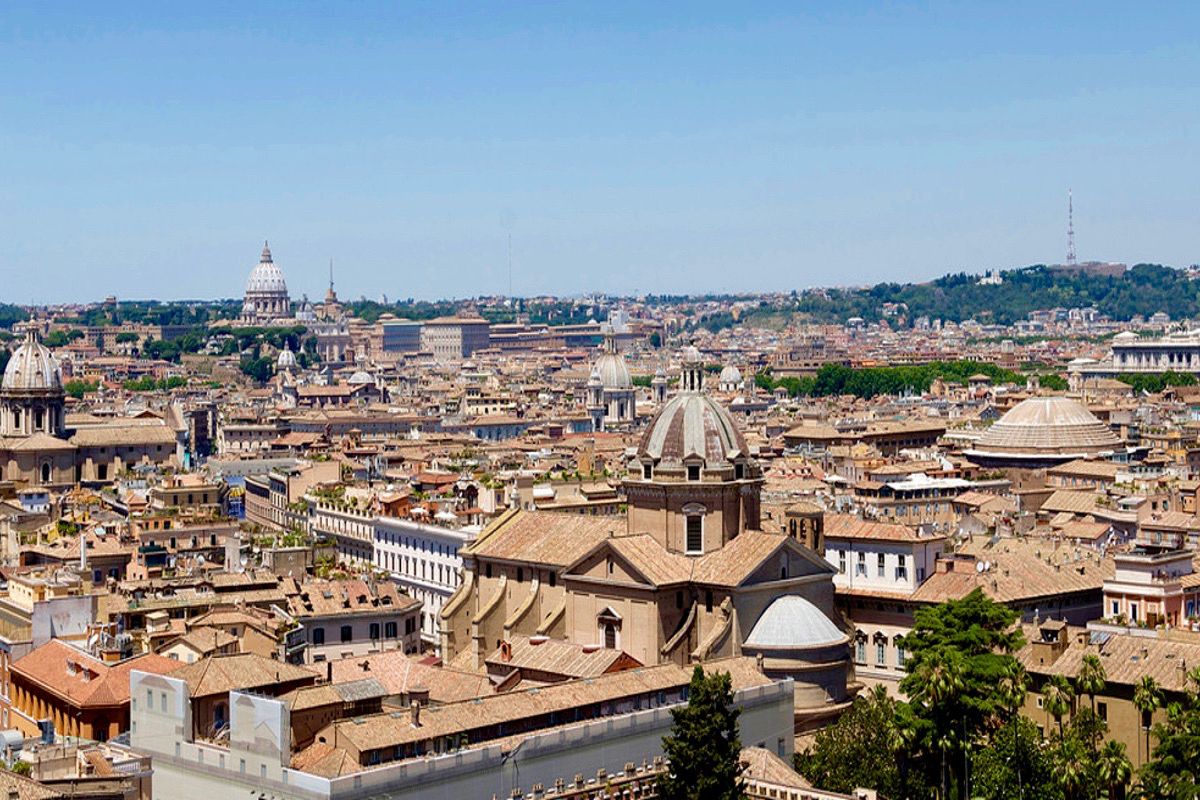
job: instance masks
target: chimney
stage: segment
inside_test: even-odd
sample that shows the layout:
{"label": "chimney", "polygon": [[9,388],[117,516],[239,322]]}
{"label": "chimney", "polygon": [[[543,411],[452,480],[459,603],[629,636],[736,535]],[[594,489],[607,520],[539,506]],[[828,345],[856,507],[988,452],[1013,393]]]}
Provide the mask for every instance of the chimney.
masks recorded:
{"label": "chimney", "polygon": [[417,728],[421,726],[420,716],[421,704],[419,700],[414,700],[410,703],[411,717],[411,721],[412,727]]}

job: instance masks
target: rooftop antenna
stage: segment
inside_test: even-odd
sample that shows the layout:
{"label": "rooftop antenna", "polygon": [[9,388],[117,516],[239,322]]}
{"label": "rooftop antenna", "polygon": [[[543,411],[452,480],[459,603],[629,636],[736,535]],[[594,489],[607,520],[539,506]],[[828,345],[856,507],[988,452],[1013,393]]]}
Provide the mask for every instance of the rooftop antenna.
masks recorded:
{"label": "rooftop antenna", "polygon": [[1067,266],[1074,267],[1077,263],[1074,238],[1073,219],[1073,203],[1071,190],[1069,188],[1068,193],[1068,204],[1067,253],[1066,262]]}

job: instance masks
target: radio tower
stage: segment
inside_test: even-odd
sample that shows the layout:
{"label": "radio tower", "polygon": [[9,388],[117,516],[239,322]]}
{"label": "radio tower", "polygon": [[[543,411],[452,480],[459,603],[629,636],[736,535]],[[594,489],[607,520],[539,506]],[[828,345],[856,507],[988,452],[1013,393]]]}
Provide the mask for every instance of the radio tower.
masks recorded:
{"label": "radio tower", "polygon": [[1073,219],[1073,207],[1071,190],[1069,188],[1068,193],[1068,216],[1067,239],[1067,251],[1066,262],[1067,266],[1073,267],[1077,264],[1074,238]]}

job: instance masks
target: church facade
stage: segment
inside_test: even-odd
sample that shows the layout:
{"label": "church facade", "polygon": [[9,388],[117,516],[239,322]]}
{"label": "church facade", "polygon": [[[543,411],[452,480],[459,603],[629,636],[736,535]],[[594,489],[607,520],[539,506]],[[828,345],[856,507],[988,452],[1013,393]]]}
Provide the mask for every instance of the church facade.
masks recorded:
{"label": "church facade", "polygon": [[626,518],[572,516],[522,510],[509,510],[464,550],[464,583],[442,609],[442,651],[447,664],[478,670],[516,638],[563,640],[589,648],[617,649],[642,664],[692,664],[729,656],[755,656],[766,674],[796,681],[796,730],[809,730],[841,712],[855,688],[848,627],[834,605],[833,567],[799,537],[760,530],[759,501],[763,473],[728,412],[702,391],[702,368],[698,359],[685,362],[680,393],[666,401],[644,434],[624,488],[629,510]]}

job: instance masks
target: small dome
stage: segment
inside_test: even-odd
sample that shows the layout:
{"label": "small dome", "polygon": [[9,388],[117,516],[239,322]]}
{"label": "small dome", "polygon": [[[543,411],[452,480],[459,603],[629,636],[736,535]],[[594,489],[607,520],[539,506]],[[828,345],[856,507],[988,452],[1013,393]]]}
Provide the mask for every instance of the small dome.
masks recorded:
{"label": "small dome", "polygon": [[749,451],[742,434],[727,411],[713,399],[699,392],[685,392],[675,396],[666,402],[653,419],[638,445],[638,458],[643,460],[678,462],[690,455],[700,455],[707,465],[714,465],[748,455]]}
{"label": "small dome", "polygon": [[251,272],[246,285],[246,294],[287,294],[287,287],[281,269],[274,264],[269,246],[265,244],[260,257],[260,261]]}
{"label": "small dome", "polygon": [[593,372],[598,375],[602,386],[606,389],[619,390],[631,389],[633,385],[630,373],[624,359],[618,353],[605,353],[596,361]]}
{"label": "small dome", "polygon": [[1113,339],[1114,342],[1122,342],[1124,343],[1139,340],[1139,335],[1131,331],[1123,331],[1123,332],[1116,334]]}
{"label": "small dome", "polygon": [[805,598],[797,595],[785,595],[773,601],[761,615],[745,641],[745,645],[752,648],[799,649],[837,645],[847,642],[849,637],[818,608]]}
{"label": "small dome", "polygon": [[361,369],[354,372],[348,380],[348,383],[352,385],[362,385],[374,383],[374,378],[367,372]]}
{"label": "small dome", "polygon": [[739,369],[734,365],[731,364],[724,367],[719,376],[719,383],[723,385],[728,384],[738,384],[742,382],[742,375]]}
{"label": "small dome", "polygon": [[286,346],[278,355],[276,364],[279,369],[295,368],[297,364],[295,354]]}
{"label": "small dome", "polygon": [[12,355],[4,373],[2,385],[4,390],[62,390],[61,369],[57,360],[49,349],[39,341],[35,330],[29,327],[24,341]]}
{"label": "small dome", "polygon": [[701,356],[699,351],[694,345],[690,345],[683,350],[682,359],[684,363],[695,364],[701,362]]}
{"label": "small dome", "polygon": [[1064,397],[1031,397],[1017,404],[988,429],[975,445],[976,452],[992,455],[1029,455],[1048,454],[1090,455],[1112,450],[1120,446],[1120,440],[1112,430],[1077,401]]}

